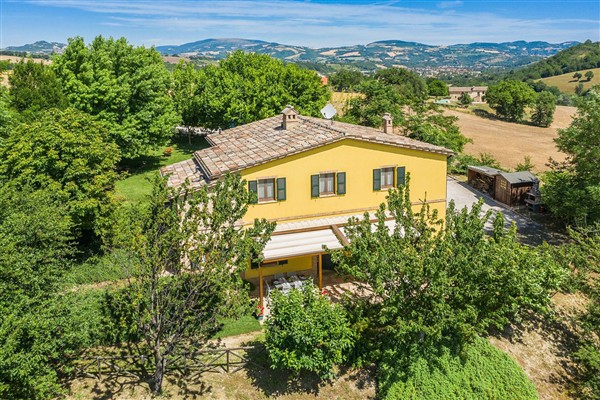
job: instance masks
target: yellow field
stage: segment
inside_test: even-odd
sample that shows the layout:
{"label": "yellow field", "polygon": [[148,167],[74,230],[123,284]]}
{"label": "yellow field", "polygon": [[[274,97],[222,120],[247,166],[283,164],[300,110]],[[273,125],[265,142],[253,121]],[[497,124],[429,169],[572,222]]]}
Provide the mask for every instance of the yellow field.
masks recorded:
{"label": "yellow field", "polygon": [[343,114],[350,99],[357,97],[362,95],[360,93],[346,92],[333,92],[332,95],[331,103],[337,111],[338,115],[343,115]]}
{"label": "yellow field", "polygon": [[594,68],[596,69],[591,69],[579,71],[583,76],[587,71],[591,71],[595,74],[591,81],[586,80],[585,76],[579,81],[574,80],[573,76],[575,72],[573,72],[556,76],[542,79],[543,82],[550,86],[554,86],[558,87],[561,92],[568,93],[572,94],[575,93],[575,89],[579,83],[583,83],[584,89],[588,89],[594,85],[600,85],[600,68]]}

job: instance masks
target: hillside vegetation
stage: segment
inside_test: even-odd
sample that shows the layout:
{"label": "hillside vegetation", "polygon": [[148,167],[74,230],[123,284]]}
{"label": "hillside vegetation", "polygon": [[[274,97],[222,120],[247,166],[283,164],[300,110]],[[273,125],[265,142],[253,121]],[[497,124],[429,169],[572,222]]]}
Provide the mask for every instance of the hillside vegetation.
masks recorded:
{"label": "hillside vegetation", "polygon": [[563,50],[546,59],[537,62],[531,65],[515,71],[511,71],[509,75],[512,79],[519,79],[521,80],[545,78],[578,71],[591,69],[600,67],[600,42],[593,42],[589,40],[584,43],[579,44]]}
{"label": "hillside vegetation", "polygon": [[593,71],[594,77],[589,81],[584,77],[578,80],[573,78],[575,72],[571,72],[551,77],[540,79],[547,85],[557,87],[561,92],[574,94],[577,87],[581,82],[584,92],[593,86],[600,84],[600,68],[577,71],[584,76],[586,72]]}

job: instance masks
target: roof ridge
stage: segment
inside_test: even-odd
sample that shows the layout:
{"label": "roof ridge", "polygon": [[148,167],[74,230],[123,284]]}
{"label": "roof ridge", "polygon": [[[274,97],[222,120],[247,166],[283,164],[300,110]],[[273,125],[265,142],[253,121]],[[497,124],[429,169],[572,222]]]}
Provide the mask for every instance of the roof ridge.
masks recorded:
{"label": "roof ridge", "polygon": [[332,131],[342,134],[343,136],[347,136],[348,134],[347,132],[343,131],[340,129],[335,128],[331,125],[327,125],[327,124],[314,121],[304,116],[298,114],[298,118],[303,121],[316,126],[325,128]]}

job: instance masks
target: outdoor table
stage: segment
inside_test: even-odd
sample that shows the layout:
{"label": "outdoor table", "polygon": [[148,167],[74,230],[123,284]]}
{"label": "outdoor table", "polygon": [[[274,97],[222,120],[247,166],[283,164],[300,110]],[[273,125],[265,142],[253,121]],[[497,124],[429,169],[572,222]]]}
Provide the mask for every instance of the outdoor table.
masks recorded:
{"label": "outdoor table", "polygon": [[285,278],[280,278],[273,281],[273,284],[278,290],[287,291],[291,289],[291,287],[290,283],[287,282]]}

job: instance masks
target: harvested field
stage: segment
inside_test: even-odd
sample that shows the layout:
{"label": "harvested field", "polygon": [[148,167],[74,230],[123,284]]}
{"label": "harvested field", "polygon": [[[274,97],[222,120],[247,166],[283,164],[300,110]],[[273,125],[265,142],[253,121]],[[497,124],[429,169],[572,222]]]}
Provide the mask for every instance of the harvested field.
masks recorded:
{"label": "harvested field", "polygon": [[581,83],[585,91],[593,86],[600,84],[600,68],[590,69],[577,71],[583,75],[590,70],[594,73],[594,77],[589,81],[584,77],[579,80],[573,78],[574,72],[541,79],[545,83],[550,86],[555,86],[562,92],[573,94],[575,93],[575,88]]}
{"label": "harvested field", "polygon": [[560,161],[564,160],[565,155],[558,151],[553,140],[557,135],[557,129],[568,127],[575,112],[575,107],[558,106],[555,113],[554,121],[550,127],[542,128],[530,125],[512,123],[499,120],[488,114],[482,113],[485,117],[480,116],[467,111],[457,110],[446,110],[445,114],[459,117],[458,124],[462,133],[474,142],[465,146],[465,153],[477,156],[481,153],[490,153],[498,160],[503,167],[513,169],[519,163],[523,162],[524,156],[529,155],[537,173],[548,169],[547,164],[549,157]]}

